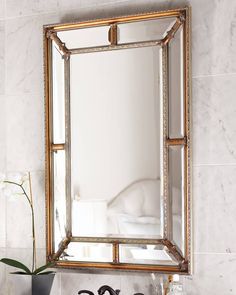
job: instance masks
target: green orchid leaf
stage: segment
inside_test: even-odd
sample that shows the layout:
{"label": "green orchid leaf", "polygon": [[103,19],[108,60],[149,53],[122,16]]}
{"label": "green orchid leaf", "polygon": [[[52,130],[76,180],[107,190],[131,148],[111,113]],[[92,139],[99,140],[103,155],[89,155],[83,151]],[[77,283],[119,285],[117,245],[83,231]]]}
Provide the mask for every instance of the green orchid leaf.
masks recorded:
{"label": "green orchid leaf", "polygon": [[51,271],[48,271],[44,272],[38,273],[38,275],[43,275],[54,274],[56,272]]}
{"label": "green orchid leaf", "polygon": [[31,275],[25,272],[19,271],[15,271],[17,272],[11,272],[11,274],[15,274],[26,275]]}
{"label": "green orchid leaf", "polygon": [[27,266],[26,266],[20,262],[19,261],[7,258],[4,258],[0,260],[0,262],[1,262],[7,265],[20,269],[24,270],[27,274],[32,274],[30,270],[29,270]]}
{"label": "green orchid leaf", "polygon": [[36,275],[53,266],[55,264],[50,262],[40,267],[33,272],[33,275]]}

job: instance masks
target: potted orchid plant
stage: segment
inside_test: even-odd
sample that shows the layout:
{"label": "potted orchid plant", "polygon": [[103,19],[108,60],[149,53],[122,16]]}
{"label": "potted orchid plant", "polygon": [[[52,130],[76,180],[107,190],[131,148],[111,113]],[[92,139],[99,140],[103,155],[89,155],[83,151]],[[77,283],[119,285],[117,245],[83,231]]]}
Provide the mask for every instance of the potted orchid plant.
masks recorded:
{"label": "potted orchid plant", "polygon": [[[25,263],[12,259],[8,258],[4,258],[0,259],[0,261],[6,265],[16,268],[17,270],[12,272],[12,274],[18,275],[18,283],[20,278],[24,283],[22,294],[29,295],[33,294],[34,295],[40,294],[49,295],[53,281],[55,275],[53,271],[49,271],[48,268],[52,267],[54,263],[48,263],[37,268],[36,257],[36,245],[35,222],[35,215],[33,203],[32,184],[31,179],[31,175],[28,171],[28,173],[24,175],[18,175],[14,177],[10,180],[3,175],[1,176],[0,183],[0,187],[5,195],[9,195],[10,194],[23,197],[25,198],[29,206],[31,213],[32,247],[32,263],[31,267],[26,266]],[[18,289],[17,294],[21,294]]]}

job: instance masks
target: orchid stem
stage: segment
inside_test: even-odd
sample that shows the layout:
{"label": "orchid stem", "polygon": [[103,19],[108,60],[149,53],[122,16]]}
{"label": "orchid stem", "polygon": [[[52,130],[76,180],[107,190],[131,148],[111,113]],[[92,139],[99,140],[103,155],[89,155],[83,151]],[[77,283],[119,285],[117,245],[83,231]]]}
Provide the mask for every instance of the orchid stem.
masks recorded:
{"label": "orchid stem", "polygon": [[23,186],[23,182],[22,184],[15,183],[17,182],[7,181],[3,181],[6,183],[14,185],[19,186],[23,192],[30,206],[31,210],[32,231],[33,247],[33,253],[32,270],[32,274],[36,268],[36,247],[35,230],[35,219],[33,205],[32,191],[31,178],[30,172],[28,172],[29,181],[30,197],[28,195],[25,190]]}
{"label": "orchid stem", "polygon": [[31,203],[32,222],[32,229],[33,245],[33,261],[32,272],[34,271],[34,267],[36,270],[36,243],[35,226],[34,210],[33,207],[33,200],[32,187],[31,176],[30,172],[28,172],[29,180],[30,197]]}

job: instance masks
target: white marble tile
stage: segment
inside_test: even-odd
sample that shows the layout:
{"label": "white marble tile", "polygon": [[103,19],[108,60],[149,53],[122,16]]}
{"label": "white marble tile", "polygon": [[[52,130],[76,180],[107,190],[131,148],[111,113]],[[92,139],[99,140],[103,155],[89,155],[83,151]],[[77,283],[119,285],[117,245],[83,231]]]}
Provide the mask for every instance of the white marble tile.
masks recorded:
{"label": "white marble tile", "polygon": [[[16,195],[12,194],[12,195],[6,197],[7,210],[6,223],[7,236],[6,243],[8,248],[28,248],[32,247],[32,242],[31,211],[25,195]],[[44,182],[43,173],[39,172],[33,172],[32,175],[32,186],[35,217],[36,243],[37,248],[45,248],[45,207]],[[10,175],[9,177],[10,181],[11,179]]]}
{"label": "white marble tile", "polygon": [[69,1],[63,0],[59,0],[59,6],[61,11],[69,10],[74,9],[78,9],[90,7],[93,8],[97,6],[108,5],[112,3],[114,5],[121,3],[128,2],[125,0],[86,0],[73,0]]}
{"label": "white marble tile", "polygon": [[236,254],[217,254],[219,255],[211,254],[199,254],[194,256],[194,274],[192,278],[190,277],[185,280],[185,285],[186,291],[188,295],[204,295],[209,294],[220,295],[222,294],[227,295],[231,295],[236,294],[235,274],[236,272]]}
{"label": "white marble tile", "polygon": [[236,163],[236,126],[235,122],[236,110],[235,89],[236,79],[236,75],[225,75],[223,76],[219,76],[199,78],[193,79],[193,104],[192,108],[193,120],[193,158],[194,164],[229,164]]}
{"label": "white marble tile", "polygon": [[33,199],[35,211],[35,218],[36,240],[36,244],[38,248],[46,249],[46,232],[45,207],[45,185],[44,172],[32,172],[31,177],[32,175],[32,187]]}
{"label": "white marble tile", "polygon": [[2,248],[6,247],[6,199],[1,190],[0,191],[0,248]]}
{"label": "white marble tile", "polygon": [[64,295],[61,292],[61,274],[57,272],[55,275],[52,287],[50,294],[51,295]]}
{"label": "white marble tile", "polygon": [[8,249],[15,248],[28,248],[32,246],[32,240],[31,217],[31,213],[28,202],[25,196],[9,195],[11,196],[6,196],[7,200],[7,205],[6,215],[7,213],[6,222],[6,228],[7,234],[6,243]]}
{"label": "white marble tile", "polygon": [[[5,25],[4,21],[0,21],[0,95],[4,94],[5,88]],[[0,8],[1,10],[1,6]]]}
{"label": "white marble tile", "polygon": [[157,10],[158,9],[162,9],[168,7],[170,0],[169,1],[157,0],[135,0],[137,1],[129,0],[83,0],[77,1],[79,0],[73,0],[69,2],[65,0],[59,0],[59,4],[61,11],[65,11],[73,9],[89,8],[93,9],[94,8],[98,8],[99,6],[103,6],[109,8],[109,6],[113,6],[113,9],[120,6],[132,8],[134,9],[140,7],[141,5],[144,12],[146,8],[152,8],[154,4]]}
{"label": "white marble tile", "polygon": [[6,91],[7,94],[19,95],[23,93],[37,93],[43,97],[44,82],[43,67],[43,25],[60,21],[57,15],[40,15],[42,16],[25,17],[6,20]]}
{"label": "white marble tile", "polygon": [[236,227],[236,220],[235,216],[236,208],[235,196],[236,186],[236,166],[203,166],[201,167],[195,167],[193,171],[194,179],[194,186],[193,194],[194,200],[193,204],[194,220],[194,230],[193,232],[195,244],[194,251],[197,252],[225,253],[229,253],[233,252],[236,253],[236,236],[233,231]]}
{"label": "white marble tile", "polygon": [[147,0],[149,1],[141,0],[133,1],[125,0],[121,0],[113,1],[109,0],[99,1],[95,0],[89,1],[86,0],[79,2],[75,0],[69,2],[65,0],[60,0],[60,7],[61,17],[63,22],[78,21],[100,18],[113,17],[122,15],[126,15],[140,13],[148,11],[153,11],[165,9],[168,9],[171,1],[157,0]]}
{"label": "white marble tile", "polygon": [[1,95],[0,96],[0,171],[3,172],[5,171],[6,167],[6,115],[5,100],[5,96]]}
{"label": "white marble tile", "polygon": [[9,277],[8,283],[10,291],[10,294],[17,294],[21,295],[30,294],[32,289],[32,280],[31,276],[23,275],[10,274]]}
{"label": "white marble tile", "polygon": [[53,13],[57,12],[58,8],[58,0],[49,0],[51,1],[43,0],[33,0],[35,1],[29,0],[16,1],[14,0],[7,0],[6,3],[6,18],[15,18],[21,16],[26,16],[39,14],[48,13]]}
{"label": "white marble tile", "polygon": [[110,274],[104,273],[97,271],[97,273],[87,272],[88,273],[80,271],[82,272],[78,273],[74,273],[70,272],[65,273],[61,273],[61,294],[66,295],[77,294],[79,290],[86,289],[91,291],[95,294],[97,294],[97,290],[103,285],[108,285],[112,287],[114,289],[121,289],[120,274],[119,272],[111,272]]}
{"label": "white marble tile", "polygon": [[193,18],[192,38],[193,60],[193,76],[213,74],[236,73],[236,57],[235,53],[236,47],[236,8],[235,1],[221,0],[212,0],[208,1],[202,0],[193,0],[189,2],[192,4]]}
{"label": "white marble tile", "polygon": [[6,163],[8,171],[27,171],[44,170],[44,97],[40,95],[26,93],[16,96],[7,96],[6,98],[7,124],[6,132],[7,136],[6,143],[6,155],[7,153]]}
{"label": "white marble tile", "polygon": [[155,290],[153,287],[153,282],[149,273],[138,273],[126,272],[128,273],[121,274],[121,293],[128,294],[140,293],[152,295],[155,295]]}
{"label": "white marble tile", "polygon": [[0,0],[0,19],[4,19],[5,17],[5,0]]}

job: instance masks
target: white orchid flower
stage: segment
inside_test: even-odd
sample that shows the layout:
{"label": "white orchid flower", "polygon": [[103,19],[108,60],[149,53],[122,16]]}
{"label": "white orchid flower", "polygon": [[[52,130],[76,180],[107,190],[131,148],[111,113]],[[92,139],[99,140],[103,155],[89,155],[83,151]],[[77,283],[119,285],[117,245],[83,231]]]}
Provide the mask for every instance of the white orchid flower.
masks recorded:
{"label": "white orchid flower", "polygon": [[22,190],[20,186],[22,185],[29,180],[29,174],[27,173],[10,173],[6,175],[2,173],[1,175],[0,173],[0,189],[6,197],[10,197],[12,195],[17,195],[22,194]]}
{"label": "white orchid flower", "polygon": [[28,174],[29,173],[10,173],[7,178],[12,182],[14,182],[21,185],[23,183],[29,179]]}
{"label": "white orchid flower", "polygon": [[[0,185],[3,184],[5,186],[3,190],[5,196],[22,195],[22,198],[25,197],[30,207],[31,213],[31,218],[32,240],[32,268],[31,270],[25,265],[21,262],[13,259],[8,258],[4,258],[0,259],[0,262],[10,266],[14,266],[19,269],[21,274],[23,273],[29,275],[33,275],[46,274],[51,272],[45,272],[43,271],[53,265],[50,263],[37,268],[36,264],[36,260],[37,254],[36,256],[35,222],[33,202],[33,198],[31,186],[31,179],[30,172],[26,173],[14,173],[8,174],[6,178],[5,175],[0,173]],[[26,187],[26,183],[29,187],[29,193]]]}
{"label": "white orchid flower", "polygon": [[6,176],[5,174],[0,172],[0,182],[5,180]]}
{"label": "white orchid flower", "polygon": [[29,181],[29,173],[28,172],[23,174],[22,173],[22,178],[21,179],[22,183]]}
{"label": "white orchid flower", "polygon": [[21,184],[22,180],[22,174],[20,173],[10,173],[12,174],[8,175],[8,178],[9,180],[18,184]]}

